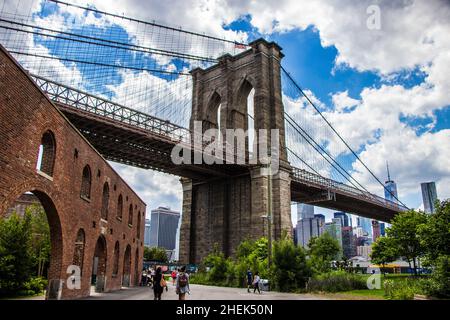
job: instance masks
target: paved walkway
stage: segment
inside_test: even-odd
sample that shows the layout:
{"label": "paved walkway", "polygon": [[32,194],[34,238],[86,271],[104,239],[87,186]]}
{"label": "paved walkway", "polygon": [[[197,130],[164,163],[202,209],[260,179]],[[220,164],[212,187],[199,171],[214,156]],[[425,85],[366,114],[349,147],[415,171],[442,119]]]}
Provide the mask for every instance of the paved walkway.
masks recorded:
{"label": "paved walkway", "polygon": [[[320,295],[271,292],[261,291],[261,294],[255,293],[248,293],[246,288],[232,288],[212,286],[196,285],[190,285],[191,295],[187,295],[187,299],[192,300],[320,300],[331,299]],[[106,293],[97,293],[93,292],[90,297],[83,299],[90,300],[153,300],[153,290],[148,287],[136,287],[132,288],[123,288],[122,290]],[[175,292],[175,287],[169,284],[168,291],[164,291],[162,295],[162,300],[176,300],[178,297]]]}

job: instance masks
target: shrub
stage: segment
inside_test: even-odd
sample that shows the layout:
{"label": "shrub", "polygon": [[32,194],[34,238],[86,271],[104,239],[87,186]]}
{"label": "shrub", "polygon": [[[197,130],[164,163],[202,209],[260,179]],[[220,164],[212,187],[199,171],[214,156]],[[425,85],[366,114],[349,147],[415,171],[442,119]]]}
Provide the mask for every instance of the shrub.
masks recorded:
{"label": "shrub", "polygon": [[322,291],[327,292],[334,292],[355,290],[362,289],[367,289],[367,285],[365,279],[357,275],[344,272],[345,271],[334,271],[327,273],[321,274],[309,280],[307,287],[308,291],[313,292],[318,292]]}
{"label": "shrub", "polygon": [[441,298],[450,298],[450,256],[441,256],[436,259],[436,264],[435,268],[431,277],[427,279],[423,279],[419,282],[419,286],[423,293],[430,296]]}
{"label": "shrub", "polygon": [[311,271],[307,263],[304,249],[298,246],[295,246],[291,240],[287,239],[275,241],[273,251],[273,260],[271,280],[275,289],[284,292],[304,290],[307,280],[311,275]]}
{"label": "shrub", "polygon": [[192,284],[202,284],[206,285],[209,284],[208,280],[208,276],[206,272],[198,272],[194,274],[191,274],[189,278],[189,282]]}
{"label": "shrub", "polygon": [[214,252],[207,256],[204,260],[205,265],[210,268],[208,275],[208,279],[212,282],[222,282],[226,280],[228,273],[228,266],[229,264],[223,253],[215,250]]}
{"label": "shrub", "polygon": [[412,281],[408,279],[407,281],[401,281],[385,280],[383,286],[384,286],[385,296],[387,299],[398,300],[411,300],[414,298],[414,294],[417,290],[415,289],[415,285]]}
{"label": "shrub", "polygon": [[38,294],[44,291],[44,290],[47,286],[48,282],[47,280],[41,277],[34,277],[36,278],[31,278],[31,279],[24,283],[24,289],[29,292],[32,292],[32,294]]}

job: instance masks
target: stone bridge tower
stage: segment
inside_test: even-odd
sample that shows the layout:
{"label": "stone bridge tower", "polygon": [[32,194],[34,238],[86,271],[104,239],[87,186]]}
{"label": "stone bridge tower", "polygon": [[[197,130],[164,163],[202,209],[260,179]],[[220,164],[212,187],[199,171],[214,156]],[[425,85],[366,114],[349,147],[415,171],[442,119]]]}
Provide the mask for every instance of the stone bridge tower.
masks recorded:
{"label": "stone bridge tower", "polygon": [[[183,193],[182,223],[180,234],[180,261],[184,263],[198,263],[216,246],[228,256],[234,254],[240,242],[248,238],[254,239],[268,235],[268,221],[262,217],[268,214],[268,209],[272,207],[272,221],[271,225],[272,239],[279,239],[285,229],[291,235],[290,190],[290,176],[291,168],[287,160],[284,126],[284,110],[282,102],[280,67],[282,57],[281,48],[276,44],[261,39],[250,43],[251,49],[234,56],[228,54],[219,58],[219,63],[207,69],[196,68],[192,71],[193,81],[193,95],[191,125],[192,130],[195,121],[202,121],[203,131],[209,128],[217,128],[221,130],[238,128],[246,130],[252,125],[255,130],[268,129],[267,145],[271,146],[270,129],[279,129],[279,171],[270,177],[263,173],[264,167],[261,163],[249,166],[245,174],[202,181],[182,179]],[[250,114],[249,105],[253,105],[253,118]],[[246,147],[253,144],[246,137]]]}

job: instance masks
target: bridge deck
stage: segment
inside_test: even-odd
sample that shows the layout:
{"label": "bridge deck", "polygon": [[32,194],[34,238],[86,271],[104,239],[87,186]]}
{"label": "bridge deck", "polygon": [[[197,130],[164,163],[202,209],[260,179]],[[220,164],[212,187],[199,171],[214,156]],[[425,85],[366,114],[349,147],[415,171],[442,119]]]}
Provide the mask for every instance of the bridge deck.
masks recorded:
{"label": "bridge deck", "polygon": [[[214,165],[214,167],[206,165],[175,165],[171,159],[171,152],[174,146],[179,143],[188,144],[191,138],[191,134],[189,130],[166,121],[107,100],[38,76],[31,76],[40,88],[53,100],[60,109],[100,153],[109,160],[133,166],[160,171],[197,180],[202,180],[221,177],[248,174],[248,165]],[[347,212],[382,221],[390,221],[397,212],[407,209],[395,203],[372,194],[300,169],[293,168],[291,188],[291,200],[298,202],[309,203],[318,206]]]}

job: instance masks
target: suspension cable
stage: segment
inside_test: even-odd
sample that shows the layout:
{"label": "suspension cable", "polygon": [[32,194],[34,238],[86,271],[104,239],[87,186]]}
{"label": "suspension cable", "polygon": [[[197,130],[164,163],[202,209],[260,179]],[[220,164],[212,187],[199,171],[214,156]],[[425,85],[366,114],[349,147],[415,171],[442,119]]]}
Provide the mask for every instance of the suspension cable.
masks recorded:
{"label": "suspension cable", "polygon": [[393,194],[389,191],[386,187],[374,174],[360,158],[356,153],[341,136],[324,116],[322,113],[310,99],[304,92],[301,88],[288,72],[281,66],[282,71],[285,73],[294,85],[313,107],[322,118],[332,130],[345,145],[356,158],[367,170],[376,180],[383,188],[383,189],[387,191],[401,204],[405,207],[407,208],[407,206],[402,202]]}
{"label": "suspension cable", "polygon": [[63,1],[55,0],[48,0],[48,1],[84,10],[113,17],[118,18],[124,19],[130,21],[144,24],[156,27],[163,28],[168,30],[175,31],[192,35],[209,39],[233,44],[240,45],[248,46],[248,44],[243,43],[225,39],[223,39],[213,36],[191,31],[184,30],[180,28],[171,27],[153,22],[144,21],[139,19],[122,16],[116,14],[110,13],[96,9],[82,6],[69,3]]}

